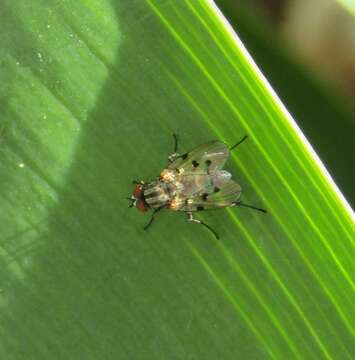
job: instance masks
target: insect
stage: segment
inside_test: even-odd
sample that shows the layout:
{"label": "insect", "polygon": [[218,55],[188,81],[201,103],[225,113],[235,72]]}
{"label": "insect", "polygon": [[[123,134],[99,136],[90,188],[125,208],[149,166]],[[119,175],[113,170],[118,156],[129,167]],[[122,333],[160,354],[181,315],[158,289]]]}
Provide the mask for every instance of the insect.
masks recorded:
{"label": "insect", "polygon": [[241,206],[251,208],[266,213],[266,210],[240,202],[241,191],[240,185],[231,179],[232,175],[228,172],[222,169],[231,152],[247,138],[247,135],[231,147],[220,141],[211,141],[201,145],[190,151],[181,155],[177,153],[178,145],[177,135],[173,133],[174,141],[174,153],[168,157],[168,167],[162,170],[158,178],[150,182],[138,181],[133,181],[135,188],[132,196],[127,199],[131,201],[129,207],[135,206],[142,212],[153,210],[152,215],[144,230],[148,229],[152,223],[156,214],[165,208],[175,211],[184,211],[187,215],[187,220],[202,225],[212,232],[217,239],[219,239],[217,232],[205,222],[194,218],[193,214],[199,211],[215,209],[233,206]]}

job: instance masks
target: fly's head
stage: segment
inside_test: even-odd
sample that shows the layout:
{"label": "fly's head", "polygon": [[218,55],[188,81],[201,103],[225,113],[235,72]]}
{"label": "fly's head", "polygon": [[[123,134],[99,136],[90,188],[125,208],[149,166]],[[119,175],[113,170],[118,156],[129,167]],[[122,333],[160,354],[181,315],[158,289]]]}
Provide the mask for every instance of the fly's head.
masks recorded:
{"label": "fly's head", "polygon": [[145,200],[144,193],[144,184],[140,183],[136,183],[133,193],[130,198],[127,199],[131,201],[131,202],[129,206],[130,207],[136,206],[139,211],[143,212],[148,211],[149,207]]}

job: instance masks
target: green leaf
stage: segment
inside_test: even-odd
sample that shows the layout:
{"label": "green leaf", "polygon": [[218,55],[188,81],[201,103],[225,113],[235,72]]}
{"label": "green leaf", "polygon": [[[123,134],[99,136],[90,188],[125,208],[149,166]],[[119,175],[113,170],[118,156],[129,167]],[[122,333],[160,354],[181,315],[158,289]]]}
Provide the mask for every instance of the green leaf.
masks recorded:
{"label": "green leaf", "polygon": [[[212,2],[158,1],[54,1],[12,2],[5,0],[0,15],[0,97],[1,101],[0,148],[1,291],[0,296],[2,335],[0,357],[6,359],[225,359],[351,358],[354,335],[353,279],[354,267],[353,214],[290,116],[278,100]],[[243,201],[268,209],[267,215],[241,208],[199,213],[198,217],[214,228],[222,238],[218,243],[204,227],[187,223],[183,213],[162,212],[147,233],[142,229],[150,217],[128,208],[126,198],[133,192],[132,179],[151,179],[159,174],[172,150],[172,132],[179,134],[181,152],[214,138],[232,145],[247,133],[249,139],[234,151],[226,167],[243,188]]]}

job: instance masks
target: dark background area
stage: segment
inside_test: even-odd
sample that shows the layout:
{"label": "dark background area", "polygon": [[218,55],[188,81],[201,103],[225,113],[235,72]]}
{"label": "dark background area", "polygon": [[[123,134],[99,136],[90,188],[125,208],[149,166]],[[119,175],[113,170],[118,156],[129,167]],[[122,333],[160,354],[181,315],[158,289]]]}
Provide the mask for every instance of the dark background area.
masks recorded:
{"label": "dark background area", "polygon": [[238,34],[256,62],[300,127],[314,148],[342,192],[351,205],[355,203],[354,173],[355,95],[355,17],[334,0],[264,0],[216,0],[217,4]]}

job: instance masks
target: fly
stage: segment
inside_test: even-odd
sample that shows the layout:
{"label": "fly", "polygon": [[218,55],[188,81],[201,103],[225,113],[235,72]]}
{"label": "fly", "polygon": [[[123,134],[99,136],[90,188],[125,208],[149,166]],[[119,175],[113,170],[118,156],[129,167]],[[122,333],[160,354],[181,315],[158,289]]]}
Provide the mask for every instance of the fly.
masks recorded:
{"label": "fly", "polygon": [[184,211],[187,215],[187,220],[204,226],[219,240],[217,232],[206,223],[193,217],[194,212],[235,206],[241,206],[251,208],[266,213],[266,210],[240,202],[241,186],[231,179],[232,175],[228,172],[222,169],[232,150],[242,143],[248,136],[244,136],[239,142],[230,147],[219,141],[211,141],[201,145],[190,151],[181,155],[177,153],[178,143],[176,134],[174,134],[174,153],[168,157],[168,165],[155,180],[148,182],[134,180],[135,188],[132,196],[127,199],[131,201],[129,207],[135,206],[139,210],[143,212],[153,209],[153,213],[144,230],[148,229],[152,223],[156,214],[163,209],[170,209],[174,211]]}

